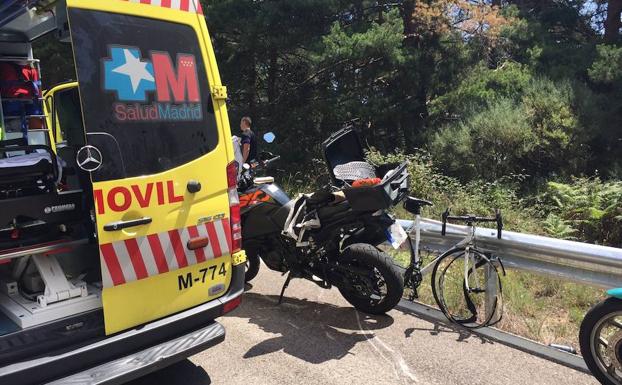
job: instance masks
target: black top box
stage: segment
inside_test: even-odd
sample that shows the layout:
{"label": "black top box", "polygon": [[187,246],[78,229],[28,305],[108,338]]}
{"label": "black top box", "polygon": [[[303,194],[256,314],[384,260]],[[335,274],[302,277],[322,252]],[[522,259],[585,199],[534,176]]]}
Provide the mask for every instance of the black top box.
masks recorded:
{"label": "black top box", "polygon": [[360,211],[372,211],[389,208],[397,204],[407,196],[409,191],[409,177],[407,167],[408,163],[404,162],[400,164],[386,164],[373,167],[376,177],[382,179],[382,183],[374,186],[351,187],[349,180],[342,180],[335,176],[335,167],[354,162],[365,162],[365,155],[359,137],[353,129],[343,129],[334,133],[323,143],[324,157],[333,183],[343,191],[353,210]]}

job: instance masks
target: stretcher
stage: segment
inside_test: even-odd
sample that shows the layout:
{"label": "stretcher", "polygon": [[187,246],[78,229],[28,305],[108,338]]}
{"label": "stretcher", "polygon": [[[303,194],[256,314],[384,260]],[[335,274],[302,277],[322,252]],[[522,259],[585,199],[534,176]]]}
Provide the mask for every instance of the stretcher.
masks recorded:
{"label": "stretcher", "polygon": [[44,243],[60,239],[70,234],[72,225],[82,222],[87,218],[82,190],[59,192],[57,187],[62,174],[62,168],[55,154],[47,145],[25,145],[22,140],[0,141],[0,251]]}

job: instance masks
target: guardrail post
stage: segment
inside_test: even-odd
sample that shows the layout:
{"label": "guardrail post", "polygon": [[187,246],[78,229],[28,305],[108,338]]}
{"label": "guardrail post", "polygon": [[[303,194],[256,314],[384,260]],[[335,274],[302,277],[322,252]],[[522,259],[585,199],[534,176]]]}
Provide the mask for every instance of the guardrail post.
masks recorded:
{"label": "guardrail post", "polygon": [[491,317],[491,322],[497,321],[493,312],[497,312],[499,304],[496,303],[497,296],[498,292],[498,286],[497,275],[491,263],[487,263],[484,273],[486,284],[485,305],[486,313],[485,318]]}

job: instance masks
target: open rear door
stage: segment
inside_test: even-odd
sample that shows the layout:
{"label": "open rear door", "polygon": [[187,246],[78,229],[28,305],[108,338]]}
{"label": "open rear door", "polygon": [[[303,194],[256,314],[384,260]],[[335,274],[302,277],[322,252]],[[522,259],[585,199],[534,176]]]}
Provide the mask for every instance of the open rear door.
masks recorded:
{"label": "open rear door", "polygon": [[85,131],[85,143],[76,150],[78,166],[91,173],[103,283],[103,301],[106,329],[108,334],[136,326],[215,299],[227,291],[231,278],[231,235],[227,175],[228,158],[222,116],[214,113],[214,101],[210,92],[216,71],[204,40],[202,20],[197,17],[195,6],[182,10],[118,0],[67,0],[69,21],[76,65]]}

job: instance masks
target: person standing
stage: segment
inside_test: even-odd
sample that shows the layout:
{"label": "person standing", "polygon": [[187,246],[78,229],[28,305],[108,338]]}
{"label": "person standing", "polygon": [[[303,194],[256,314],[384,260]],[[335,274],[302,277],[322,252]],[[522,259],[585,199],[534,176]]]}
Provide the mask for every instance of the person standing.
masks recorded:
{"label": "person standing", "polygon": [[257,142],[255,134],[251,129],[252,121],[250,117],[246,116],[241,119],[240,126],[242,132],[241,143],[241,147],[243,158],[244,163],[249,163],[254,160],[257,160]]}

